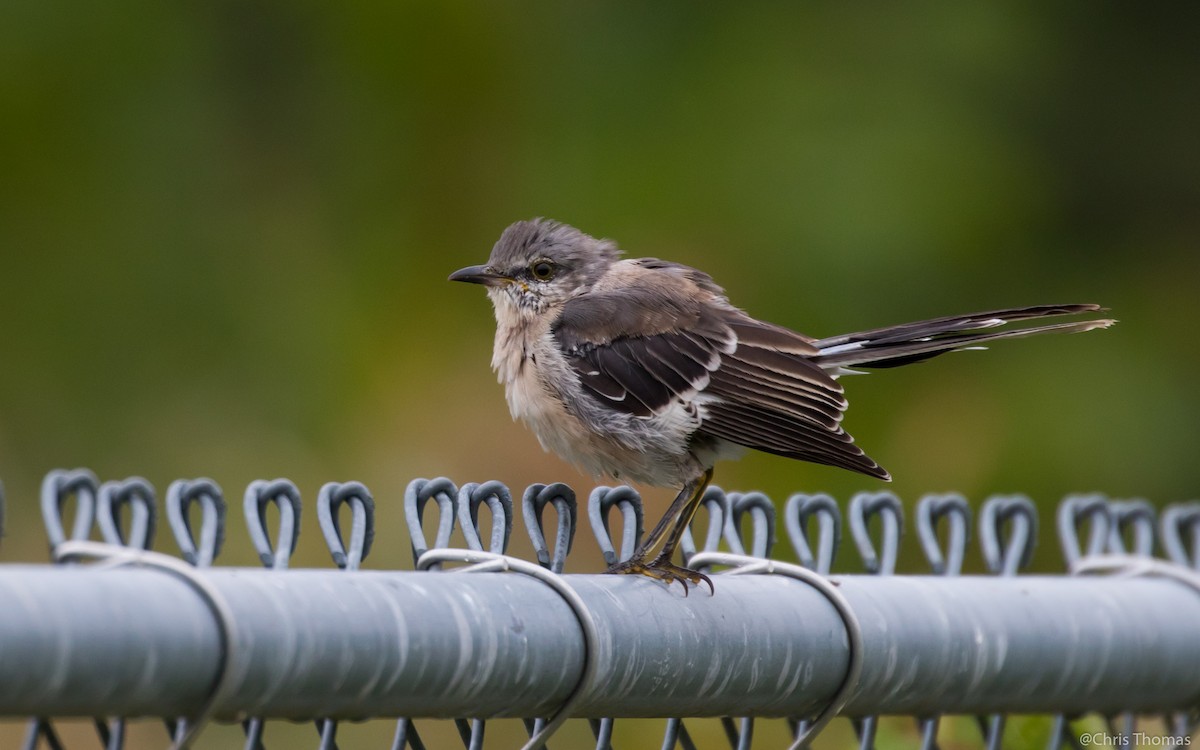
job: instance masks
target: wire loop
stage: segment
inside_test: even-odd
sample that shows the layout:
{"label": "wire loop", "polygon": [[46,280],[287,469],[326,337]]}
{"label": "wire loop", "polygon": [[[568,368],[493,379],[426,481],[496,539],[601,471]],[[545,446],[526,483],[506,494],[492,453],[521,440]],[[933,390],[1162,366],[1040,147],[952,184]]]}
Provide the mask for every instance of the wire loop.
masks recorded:
{"label": "wire loop", "polygon": [[458,523],[469,548],[475,550],[484,550],[479,525],[479,509],[481,505],[486,504],[492,515],[492,533],[487,551],[504,554],[507,549],[513,525],[513,505],[510,492],[505,485],[493,480],[483,483],[468,483],[459,489],[457,505]]}
{"label": "wire loop", "polygon": [[[849,509],[851,530],[867,571],[873,575],[888,576],[894,574],[898,556],[900,539],[903,531],[903,508],[897,496],[890,492],[879,492],[875,493],[861,492],[852,498]],[[873,749],[878,723],[878,715],[868,715],[851,722],[860,741],[860,747],[866,750]],[[881,552],[877,553],[869,532],[869,520],[876,515],[881,516]]]}
{"label": "wire loop", "polygon": [[[852,497],[849,508],[849,519],[851,531],[867,572],[874,574],[890,575],[894,572],[898,554],[900,538],[903,532],[903,508],[897,496],[890,492],[860,492]],[[869,531],[869,522],[873,516],[880,516],[882,525],[881,552],[877,552]]]}
{"label": "wire loop", "polygon": [[[440,477],[433,480],[420,478],[412,480],[406,487],[404,498],[404,514],[410,537],[413,553],[414,565],[418,564],[420,558],[429,550],[422,524],[424,510],[429,500],[433,499],[438,507],[438,522],[433,544],[435,549],[448,546],[457,518],[458,489],[449,478]],[[417,750],[424,750],[424,745],[411,718],[402,717],[397,720],[397,727],[393,743],[393,750],[402,750],[407,745]],[[440,562],[428,567],[435,570],[440,569]]]}
{"label": "wire loop", "polygon": [[218,588],[192,566],[169,556],[146,550],[81,540],[67,540],[55,550],[55,562],[97,560],[99,568],[111,568],[129,566],[161,571],[184,581],[200,596],[213,615],[218,627],[221,655],[213,685],[200,711],[188,721],[186,730],[172,742],[172,750],[186,750],[212,718],[214,712],[235,688],[240,666],[240,655],[237,650],[237,624],[232,610]]}
{"label": "wire loop", "polygon": [[849,602],[833,583],[818,573],[803,567],[769,559],[764,559],[718,552],[701,552],[692,559],[694,565],[723,565],[731,568],[725,575],[767,574],[784,576],[804,582],[826,597],[838,613],[845,625],[848,642],[848,663],[846,675],[830,702],[808,726],[806,730],[789,746],[789,750],[799,750],[807,748],[825,726],[839,714],[852,697],[861,676],[863,664],[863,637],[861,625]]}
{"label": "wire loop", "polygon": [[[109,544],[147,550],[152,546],[157,518],[154,489],[146,479],[139,477],[132,477],[125,480],[105,482],[99,488],[97,496],[97,520],[103,540]],[[131,509],[131,516],[128,536],[121,529],[120,518],[122,509],[127,506]]]}
{"label": "wire loop", "polygon": [[[224,541],[227,507],[220,487],[211,479],[202,478],[193,480],[176,480],[169,485],[165,501],[168,524],[184,559],[193,566],[206,567],[212,564],[219,553]],[[201,506],[201,522],[199,543],[195,539],[188,511],[193,502]]]}
{"label": "wire loop", "polygon": [[[1109,530],[1113,523],[1107,498],[1099,493],[1067,495],[1058,506],[1056,520],[1063,557],[1068,567],[1083,557],[1103,554],[1109,543]],[[1080,544],[1080,531],[1085,522],[1089,528],[1086,549]]]}
{"label": "wire loop", "polygon": [[[1169,505],[1160,516],[1160,538],[1169,559],[1176,564],[1196,570],[1200,570],[1200,502],[1193,502]],[[1190,537],[1185,541],[1185,533]]]}
{"label": "wire loop", "polygon": [[[606,563],[611,566],[631,558],[644,532],[643,524],[644,518],[641,496],[630,486],[621,486],[614,488],[601,486],[594,489],[588,499],[588,514],[591,527]],[[610,531],[609,515],[612,507],[617,507],[621,512],[623,520],[621,551],[619,556],[615,550]]]}
{"label": "wire loop", "polygon": [[404,497],[404,513],[409,531],[414,563],[430,548],[422,526],[423,514],[428,501],[432,499],[438,504],[438,525],[433,544],[434,549],[448,546],[456,520],[457,495],[458,491],[454,483],[444,476],[432,480],[420,478],[412,480],[407,486]]}
{"label": "wire loop", "polygon": [[[776,510],[774,505],[766,495],[760,492],[728,494],[728,514],[726,518],[725,536],[731,550],[736,554],[748,554],[753,557],[769,557],[776,540]],[[747,552],[742,535],[742,523],[746,515],[750,516],[753,522],[749,553]]]}
{"label": "wire loop", "polygon": [[[251,541],[262,564],[266,567],[278,570],[286,569],[298,542],[301,507],[299,491],[293,483],[285,479],[269,480],[254,480],[248,486],[244,495],[243,509]],[[276,544],[272,545],[266,526],[266,507],[273,503],[278,507],[280,515]]]}
{"label": "wire loop", "polygon": [[[941,575],[957,575],[961,572],[970,535],[971,510],[964,497],[957,493],[925,495],[917,504],[917,531],[922,548],[934,574]],[[945,552],[939,542],[937,528],[943,518],[949,523]]]}
{"label": "wire loop", "polygon": [[[1155,539],[1156,515],[1154,507],[1143,499],[1134,500],[1115,500],[1109,502],[1111,521],[1108,544],[1108,552],[1115,554],[1131,554],[1137,556],[1152,556]],[[1127,544],[1125,536],[1127,532],[1131,534],[1132,545]]]}
{"label": "wire loop", "polygon": [[68,539],[64,527],[63,511],[66,501],[73,495],[76,501],[74,521],[70,536],[70,540],[84,540],[88,538],[96,516],[96,498],[99,482],[91,471],[84,469],[71,470],[55,470],[48,473],[42,482],[40,496],[40,508],[51,551]]}
{"label": "wire loop", "polygon": [[[369,490],[362,483],[354,481],[345,483],[330,482],[323,485],[319,491],[316,505],[318,521],[333,561],[340,569],[357,570],[370,551],[375,536],[375,502]],[[348,549],[343,539],[339,519],[339,510],[344,504],[351,508],[351,529]]]}
{"label": "wire loop", "polygon": [[[572,488],[562,483],[554,483],[549,485],[535,484],[529,486],[522,496],[522,513],[527,531],[533,545],[538,563],[556,573],[561,573],[572,547],[577,523],[577,505],[576,496]],[[557,515],[557,523],[553,553],[548,549],[543,527],[544,508],[549,504],[553,505]]]}
{"label": "wire loop", "polygon": [[[1037,510],[1030,499],[1022,495],[991,497],[985,502],[980,514],[980,542],[985,562],[991,573],[1008,576],[1014,575],[1030,563],[1036,541],[1037,523]],[[1009,532],[1006,543],[1002,542],[1003,528],[1007,522]]]}
{"label": "wire loop", "polygon": [[[809,494],[797,493],[790,497],[785,507],[784,520],[791,544],[802,566],[823,574],[829,574],[841,542],[842,530],[842,520],[839,506],[831,496],[823,493]],[[818,527],[815,553],[809,541],[808,524],[813,517],[817,519]]]}
{"label": "wire loop", "polygon": [[434,549],[425,553],[417,562],[417,569],[424,570],[449,561],[470,563],[468,567],[455,570],[454,573],[477,572],[514,572],[531,577],[547,585],[560,596],[571,609],[580,624],[583,637],[583,668],[577,683],[556,713],[541,726],[521,750],[540,750],[549,738],[571,716],[571,712],[586,695],[596,674],[600,639],[598,630],[585,602],[560,576],[536,564],[505,555],[473,550],[449,549]]}

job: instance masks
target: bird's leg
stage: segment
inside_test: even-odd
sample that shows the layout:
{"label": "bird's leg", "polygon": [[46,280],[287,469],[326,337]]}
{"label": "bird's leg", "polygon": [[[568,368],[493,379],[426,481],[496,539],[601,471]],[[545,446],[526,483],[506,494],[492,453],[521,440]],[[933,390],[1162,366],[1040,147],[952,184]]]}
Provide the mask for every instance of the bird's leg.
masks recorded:
{"label": "bird's leg", "polygon": [[[686,595],[689,582],[696,584],[705,582],[713,592],[713,584],[707,576],[697,571],[675,565],[671,560],[685,529],[688,527],[713,476],[713,469],[709,468],[700,476],[686,483],[664,515],[635,551],[629,560],[611,566],[607,572],[625,574],[637,573],[669,583],[680,581]],[[661,545],[661,549],[656,555],[653,551]]]}

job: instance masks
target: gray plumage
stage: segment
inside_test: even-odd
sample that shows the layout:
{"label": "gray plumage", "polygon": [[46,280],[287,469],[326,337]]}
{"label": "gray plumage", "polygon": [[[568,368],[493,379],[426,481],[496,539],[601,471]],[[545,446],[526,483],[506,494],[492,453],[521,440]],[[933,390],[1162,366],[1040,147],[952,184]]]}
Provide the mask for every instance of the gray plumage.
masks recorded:
{"label": "gray plumage", "polygon": [[[723,291],[705,272],[654,258],[622,259],[614,243],[589,236],[567,225],[541,219],[515,223],[505,230],[484,268],[464,269],[488,285],[498,324],[493,365],[506,389],[513,416],[528,422],[545,446],[595,473],[662,486],[678,486],[718,459],[742,447],[845,468],[887,480],[888,474],[856,445],[840,423],[847,404],[836,377],[849,367],[891,367],[1000,339],[1053,331],[1082,331],[1111,325],[1111,320],[1093,320],[1002,331],[987,330],[1010,322],[1101,310],[1098,305],[1062,305],[1029,307],[938,319],[817,340],[753,318],[730,304]],[[552,265],[548,280],[535,278],[536,262]]]}
{"label": "gray plumage", "polygon": [[[1102,310],[1091,304],[1036,306],[949,317],[820,339],[752,318],[729,302],[722,289],[703,271],[655,258],[622,259],[616,245],[560,223],[539,219],[509,225],[495,245],[486,265],[461,269],[449,278],[486,285],[498,321],[492,363],[505,390],[511,414],[529,425],[544,447],[598,475],[685,489],[671,509],[683,519],[660,522],[647,544],[662,542],[671,533],[663,554],[648,563],[663,580],[707,580],[698,574],[669,565],[680,524],[686,524],[716,461],[748,449],[849,469],[888,481],[890,475],[856,445],[841,423],[847,403],[837,377],[856,368],[888,368],[998,340],[1051,332],[1075,332],[1110,326],[1113,320],[1101,319],[994,330],[1009,323]],[[646,550],[639,550],[635,572],[646,573]]]}

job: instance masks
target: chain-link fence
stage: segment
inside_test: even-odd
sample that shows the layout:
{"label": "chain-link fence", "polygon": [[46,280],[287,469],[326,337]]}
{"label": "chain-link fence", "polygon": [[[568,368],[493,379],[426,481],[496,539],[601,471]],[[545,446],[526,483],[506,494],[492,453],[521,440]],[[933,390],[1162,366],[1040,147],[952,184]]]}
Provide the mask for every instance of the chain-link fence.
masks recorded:
{"label": "chain-link fence", "polygon": [[[173,481],[159,506],[153,486],[141,478],[101,484],[89,471],[55,471],[42,483],[41,510],[56,565],[0,565],[0,717],[29,717],[23,746],[63,747],[53,717],[91,717],[103,748],[124,746],[127,717],[158,717],[164,743],[189,744],[215,722],[241,724],[246,749],[264,748],[267,721],[313,722],[312,747],[336,748],[339,722],[389,719],[393,749],[426,747],[420,730],[452,721],[466,748],[482,748],[488,720],[519,719],[532,748],[548,742],[569,718],[586,722],[596,748],[612,748],[615,720],[662,718],[640,747],[696,748],[689,723],[717,716],[732,748],[750,748],[758,721],[794,747],[810,744],[834,717],[848,717],[860,747],[875,746],[882,716],[910,716],[909,744],[937,748],[941,715],[974,716],[977,747],[1001,748],[1008,714],[1053,714],[1038,746],[1190,746],[1200,689],[1200,503],[1170,506],[1159,515],[1148,502],[1069,496],[1057,507],[1057,531],[1068,575],[1022,575],[1038,535],[1036,507],[1022,496],[992,497],[977,512],[959,495],[929,495],[916,503],[913,524],[929,569],[916,576],[896,574],[905,516],[901,502],[891,493],[860,493],[845,510],[829,495],[793,495],[781,508],[761,493],[706,492],[697,522],[682,543],[686,564],[714,575],[715,595],[632,576],[563,574],[579,525],[586,525],[609,564],[630,556],[643,530],[641,499],[628,487],[594,489],[580,515],[574,491],[562,484],[530,486],[517,502],[498,481],[456,486],[446,479],[412,481],[403,499],[415,571],[360,571],[375,537],[374,500],[360,482],[326,484],[316,497],[316,517],[336,569],[288,569],[303,518],[300,492],[287,480],[253,481],[242,498],[247,530],[264,569],[213,567],[224,541],[228,510],[220,487],[208,479]],[[839,575],[833,570],[844,523],[868,575]],[[518,512],[537,562],[506,556]],[[183,559],[149,552],[162,514]],[[990,575],[961,575],[974,529]],[[437,517],[432,541],[424,533],[426,514]],[[449,548],[457,526],[466,548]],[[611,532],[614,513],[622,520],[618,538]],[[788,545],[775,544],[780,525]]]}

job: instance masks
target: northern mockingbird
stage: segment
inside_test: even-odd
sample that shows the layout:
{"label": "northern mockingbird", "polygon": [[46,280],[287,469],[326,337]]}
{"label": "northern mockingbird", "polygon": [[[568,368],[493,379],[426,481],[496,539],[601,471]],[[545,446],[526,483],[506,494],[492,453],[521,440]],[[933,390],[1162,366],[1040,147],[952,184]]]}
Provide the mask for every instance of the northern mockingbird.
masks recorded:
{"label": "northern mockingbird", "polygon": [[505,389],[510,412],[533,429],[543,447],[597,475],[679,489],[678,496],[629,561],[613,566],[608,572],[644,574],[660,580],[712,584],[704,574],[672,564],[673,553],[712,477],[714,463],[751,449],[852,470],[887,481],[890,475],[856,445],[841,423],[847,403],[837,377],[857,367],[885,368],[923,360],[949,351],[976,348],[989,341],[1050,332],[1077,332],[1112,326],[1113,320],[1101,319],[992,330],[1011,322],[1102,310],[1094,304],[1036,306],[941,318],[820,339],[755,319],[731,304],[709,275],[688,266],[652,258],[622,259],[616,244],[553,221],[538,219],[511,224],[496,243],[486,265],[458,269],[448,279],[485,285],[497,322],[492,365]]}

